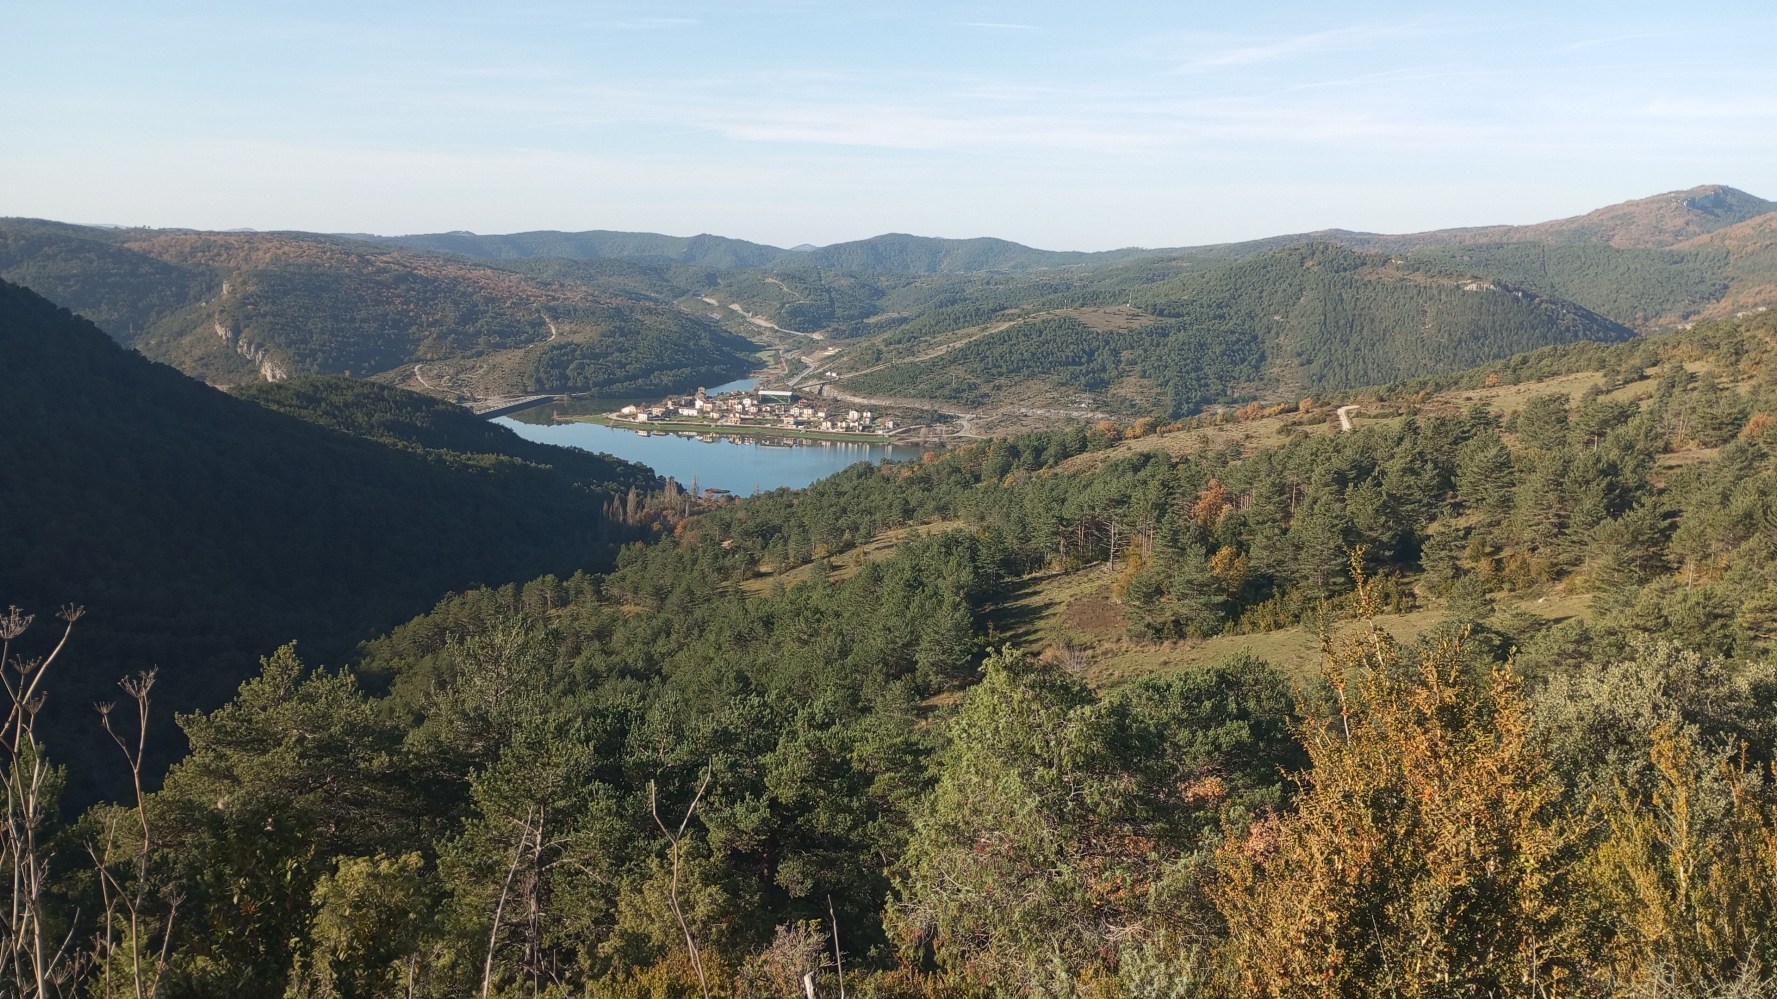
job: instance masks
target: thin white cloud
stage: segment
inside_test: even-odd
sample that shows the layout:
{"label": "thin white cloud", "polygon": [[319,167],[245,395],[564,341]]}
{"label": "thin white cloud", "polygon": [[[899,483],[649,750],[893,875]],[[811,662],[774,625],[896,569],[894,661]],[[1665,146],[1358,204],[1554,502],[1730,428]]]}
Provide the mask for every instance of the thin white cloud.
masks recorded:
{"label": "thin white cloud", "polygon": [[959,27],[995,30],[1032,31],[1037,30],[1037,26],[1031,24],[1004,22],[988,22],[975,21],[971,22],[959,22]]}
{"label": "thin white cloud", "polygon": [[1687,100],[1661,100],[1650,103],[1642,111],[1653,118],[1722,121],[1737,120],[1750,121],[1777,118],[1777,100],[1765,99],[1750,99],[1707,101],[1691,99]]}
{"label": "thin white cloud", "polygon": [[633,18],[618,20],[610,23],[609,27],[616,29],[633,30],[659,30],[698,26],[702,23],[701,19],[688,17],[656,17],[652,18]]}
{"label": "thin white cloud", "polygon": [[966,84],[955,93],[959,98],[977,100],[1000,102],[1041,100],[1045,101],[1053,99],[1059,95],[1065,95],[1075,92],[1070,88],[1049,85],[1015,84],[996,82]]}
{"label": "thin white cloud", "polygon": [[704,119],[702,124],[728,138],[746,142],[998,154],[1016,150],[1045,150],[1094,156],[1139,153],[1189,157],[1218,156],[1222,147],[1236,142],[1294,149],[1309,146],[1359,148],[1391,145],[1410,148],[1467,143],[1485,146],[1511,136],[1523,139],[1522,126],[1483,122],[1435,121],[1410,114],[1357,109],[1337,103],[1283,105],[1244,98],[1160,100],[1152,97],[1077,103],[1042,111],[1007,112],[958,110],[953,107],[843,102],[762,107],[736,106]]}
{"label": "thin white cloud", "polygon": [[851,104],[737,109],[728,116],[707,121],[710,127],[727,137],[743,141],[930,151],[1029,148],[1111,151],[1150,149],[1169,144],[1164,136],[1152,131],[1096,123],[1068,116],[1002,115],[961,115],[917,107],[870,104]]}
{"label": "thin white cloud", "polygon": [[1420,33],[1420,29],[1412,25],[1364,25],[1309,33],[1257,43],[1226,48],[1190,60],[1180,67],[1181,71],[1198,71],[1286,61],[1317,53],[1367,47],[1383,41]]}
{"label": "thin white cloud", "polygon": [[1622,42],[1652,39],[1673,40],[1674,32],[1667,30],[1618,34],[1582,39],[1551,49],[1551,54],[1567,54],[1597,47],[1612,45]]}

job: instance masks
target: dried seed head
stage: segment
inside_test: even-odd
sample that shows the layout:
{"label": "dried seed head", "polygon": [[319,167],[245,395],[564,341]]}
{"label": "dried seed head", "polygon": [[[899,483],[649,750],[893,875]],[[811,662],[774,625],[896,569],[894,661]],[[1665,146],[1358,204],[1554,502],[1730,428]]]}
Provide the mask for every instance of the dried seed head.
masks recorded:
{"label": "dried seed head", "polygon": [[0,616],[0,639],[10,641],[16,638],[26,630],[32,622],[34,615],[24,614],[17,606],[10,606],[5,614]]}

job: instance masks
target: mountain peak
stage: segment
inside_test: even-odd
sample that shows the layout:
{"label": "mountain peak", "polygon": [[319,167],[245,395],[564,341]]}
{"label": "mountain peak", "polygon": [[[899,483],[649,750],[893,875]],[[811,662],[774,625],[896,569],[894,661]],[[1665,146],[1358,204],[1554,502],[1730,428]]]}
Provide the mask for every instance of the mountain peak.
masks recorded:
{"label": "mountain peak", "polygon": [[1665,249],[1776,211],[1777,204],[1725,185],[1712,184],[1658,194],[1611,205],[1581,215],[1526,225],[1497,225],[1448,229],[1394,236],[1374,236],[1358,233],[1333,238],[1376,249],[1411,250],[1435,246],[1506,242],[1599,243],[1626,249]]}
{"label": "mountain peak", "polygon": [[1768,202],[1732,187],[1724,185],[1706,185],[1674,193],[1688,210],[1715,217],[1731,217],[1734,222],[1744,221],[1748,218],[1767,213],[1777,207],[1777,203]]}
{"label": "mountain peak", "polygon": [[1777,210],[1777,204],[1725,185],[1714,184],[1618,203],[1577,217],[1553,221],[1527,228],[1552,239],[1606,242],[1613,246],[1631,248],[1664,248]]}

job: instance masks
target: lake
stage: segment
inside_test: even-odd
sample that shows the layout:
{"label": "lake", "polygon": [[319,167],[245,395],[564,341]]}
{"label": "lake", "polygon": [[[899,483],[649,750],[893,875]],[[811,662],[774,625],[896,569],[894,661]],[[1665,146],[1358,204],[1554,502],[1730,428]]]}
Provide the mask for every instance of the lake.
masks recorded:
{"label": "lake", "polygon": [[[783,487],[800,488],[856,463],[916,459],[922,451],[916,446],[895,446],[856,442],[806,441],[793,446],[776,442],[783,439],[735,437],[708,442],[674,434],[642,435],[635,431],[587,423],[556,423],[556,414],[606,413],[629,403],[656,402],[652,399],[600,399],[539,407],[493,421],[532,441],[603,452],[648,466],[688,487],[694,482],[702,489],[721,488],[742,496]],[[752,378],[713,387],[710,394],[749,390],[757,384]]]}

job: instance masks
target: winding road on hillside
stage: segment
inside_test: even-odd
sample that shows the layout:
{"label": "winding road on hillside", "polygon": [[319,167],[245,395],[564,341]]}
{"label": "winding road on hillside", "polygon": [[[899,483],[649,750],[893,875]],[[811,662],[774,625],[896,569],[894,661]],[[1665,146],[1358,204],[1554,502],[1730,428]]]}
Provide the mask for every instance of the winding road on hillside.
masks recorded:
{"label": "winding road on hillside", "polygon": [[814,385],[814,394],[820,397],[858,405],[882,407],[922,408],[958,420],[955,431],[947,436],[964,437],[979,437],[970,428],[970,424],[983,414],[956,410],[948,410],[927,404],[918,400],[897,400],[868,397],[842,392],[834,388],[831,383],[824,383]]}
{"label": "winding road on hillside", "polygon": [[[793,330],[781,327],[762,317],[749,312],[737,303],[730,303],[726,307],[741,316],[749,323],[759,327],[772,330],[783,334],[806,337],[817,340],[826,340],[825,334],[816,332],[812,333]],[[701,297],[701,301],[718,308],[722,307],[722,303],[711,297]]]}
{"label": "winding road on hillside", "polygon": [[1006,416],[1031,416],[1070,420],[1099,420],[1111,418],[1109,414],[1097,411],[1020,406],[1005,406],[986,412],[974,412],[941,408],[927,400],[869,397],[843,392],[833,387],[832,383],[817,383],[813,390],[820,397],[865,406],[923,409],[956,419],[955,430],[946,436],[980,439],[993,435],[976,432],[973,428],[974,421]]}
{"label": "winding road on hillside", "polygon": [[802,381],[814,373],[820,361],[814,358],[804,357],[802,359],[806,366],[804,370],[789,380],[787,384],[789,388],[796,389]]}
{"label": "winding road on hillside", "polygon": [[[939,357],[984,337],[994,334],[1036,317],[1023,316],[981,327],[978,331],[911,356],[866,367],[831,380],[825,378],[809,381],[811,377],[831,365],[844,348],[830,347],[816,356],[803,355],[796,358],[805,368],[787,380],[787,388],[808,390],[817,396],[862,406],[925,409],[955,420],[945,437],[982,439],[987,436],[974,430],[973,422],[1004,416],[1040,417],[1071,420],[1100,420],[1110,418],[1108,414],[1090,410],[1015,406],[1000,407],[986,412],[975,412],[943,408],[929,400],[870,397],[840,390],[836,386],[847,379],[881,370],[899,364],[915,363]],[[736,304],[727,306],[757,324],[785,333],[821,339],[820,335],[786,330],[750,316]],[[909,428],[893,432],[898,437],[916,429],[936,430],[941,428]],[[703,302],[720,308],[720,302],[705,296]],[[780,349],[780,356],[788,362],[788,354]]]}
{"label": "winding road on hillside", "polygon": [[949,342],[927,351],[905,358],[888,361],[872,366],[846,373],[843,377],[850,378],[868,374],[897,365],[921,362],[941,356],[984,337],[1001,331],[1026,320],[1040,317],[1023,317],[984,328],[978,332],[963,338]]}
{"label": "winding road on hillside", "polygon": [[1360,407],[1353,405],[1346,405],[1338,408],[1337,412],[1337,416],[1340,422],[1342,432],[1347,433],[1353,432],[1354,428],[1350,413]]}

